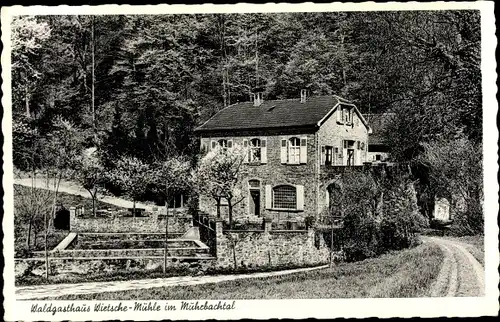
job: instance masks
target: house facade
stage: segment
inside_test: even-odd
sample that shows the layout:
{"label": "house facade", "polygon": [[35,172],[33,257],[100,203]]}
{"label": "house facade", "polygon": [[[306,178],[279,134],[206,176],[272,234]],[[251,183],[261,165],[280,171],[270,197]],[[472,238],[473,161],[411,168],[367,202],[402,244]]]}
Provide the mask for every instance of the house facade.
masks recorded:
{"label": "house facade", "polygon": [[[263,101],[261,96],[257,95],[253,102],[239,103],[226,107],[195,130],[200,137],[202,150],[209,151],[218,145],[229,149],[238,144],[248,149],[241,170],[240,188],[244,195],[243,200],[233,208],[234,217],[259,220],[262,216],[271,217],[274,221],[291,220],[302,221],[308,216],[316,216],[329,204],[328,181],[323,174],[334,167],[355,166],[361,165],[368,159],[368,124],[357,108],[352,103],[337,96],[328,96],[306,97],[303,92],[301,99],[292,99]],[[216,208],[214,200],[201,196],[199,205],[200,210],[215,214]]]}

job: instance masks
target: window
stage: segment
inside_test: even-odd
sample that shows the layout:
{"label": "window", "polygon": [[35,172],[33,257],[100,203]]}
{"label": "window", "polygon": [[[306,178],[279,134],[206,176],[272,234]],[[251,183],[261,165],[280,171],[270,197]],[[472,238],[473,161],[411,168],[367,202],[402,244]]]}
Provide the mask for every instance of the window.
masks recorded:
{"label": "window", "polygon": [[331,146],[326,146],[325,149],[325,165],[332,165],[333,155],[333,147]]}
{"label": "window", "polygon": [[284,209],[297,209],[297,194],[296,187],[287,185],[282,185],[273,188],[273,208]]}
{"label": "window", "polygon": [[376,161],[380,161],[381,159],[381,155],[380,154],[376,154],[375,159]]}
{"label": "window", "polygon": [[249,158],[249,162],[254,163],[260,163],[261,161],[261,140],[259,139],[253,139],[251,140],[250,141]]}
{"label": "window", "polygon": [[345,124],[349,124],[352,123],[352,109],[350,108],[346,108],[342,109],[342,119]]}
{"label": "window", "polygon": [[224,139],[220,139],[219,141],[218,139],[218,145],[223,148],[227,148],[228,146],[228,140]]}
{"label": "window", "polygon": [[299,164],[300,162],[300,141],[297,137],[293,137],[289,139],[288,159],[289,163],[294,164]]}

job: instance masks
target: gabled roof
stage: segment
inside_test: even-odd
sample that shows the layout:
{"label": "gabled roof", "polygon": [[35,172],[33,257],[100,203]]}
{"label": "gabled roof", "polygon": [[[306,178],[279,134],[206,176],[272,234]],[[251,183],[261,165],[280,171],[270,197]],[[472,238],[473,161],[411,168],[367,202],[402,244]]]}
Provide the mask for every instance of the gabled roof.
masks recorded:
{"label": "gabled roof", "polygon": [[377,114],[364,114],[365,119],[367,120],[372,130],[371,134],[369,136],[369,144],[385,144],[385,138],[387,127],[390,122],[395,115],[395,113],[379,113]]}
{"label": "gabled roof", "polygon": [[265,101],[259,106],[254,106],[252,102],[237,103],[229,106],[221,110],[202,125],[196,128],[195,131],[200,132],[208,131],[229,130],[284,128],[319,126],[328,118],[339,105],[348,105],[353,106],[366,126],[367,123],[354,105],[348,101],[340,97],[332,95],[326,96],[316,96],[308,97],[305,103],[301,103],[299,98],[295,99],[271,100]]}

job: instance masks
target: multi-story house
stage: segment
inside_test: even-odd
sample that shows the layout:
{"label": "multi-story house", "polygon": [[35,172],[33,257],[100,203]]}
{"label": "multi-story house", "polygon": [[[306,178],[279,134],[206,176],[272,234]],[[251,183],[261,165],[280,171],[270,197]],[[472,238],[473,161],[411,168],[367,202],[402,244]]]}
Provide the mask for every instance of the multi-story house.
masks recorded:
{"label": "multi-story house", "polygon": [[[269,216],[276,220],[293,218],[299,221],[308,216],[317,216],[330,202],[329,186],[332,177],[324,174],[330,173],[332,168],[361,165],[367,160],[369,126],[355,105],[338,96],[317,96],[307,97],[304,89],[300,98],[264,101],[260,92],[255,95],[253,102],[236,103],[223,109],[195,130],[200,137],[202,149],[209,150],[219,145],[229,149],[238,144],[248,149],[241,171],[242,177],[240,189],[244,192],[244,199],[233,209],[235,218],[247,218]],[[201,197],[199,206],[201,210],[215,214],[215,204],[212,200]]]}

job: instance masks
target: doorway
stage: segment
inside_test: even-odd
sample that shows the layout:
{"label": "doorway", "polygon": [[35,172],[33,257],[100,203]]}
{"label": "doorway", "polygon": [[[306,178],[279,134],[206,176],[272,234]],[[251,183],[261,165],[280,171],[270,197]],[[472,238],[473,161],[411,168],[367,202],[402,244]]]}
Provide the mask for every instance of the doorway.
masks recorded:
{"label": "doorway", "polygon": [[255,189],[250,189],[250,215],[259,216],[260,216],[260,188],[259,190]]}

